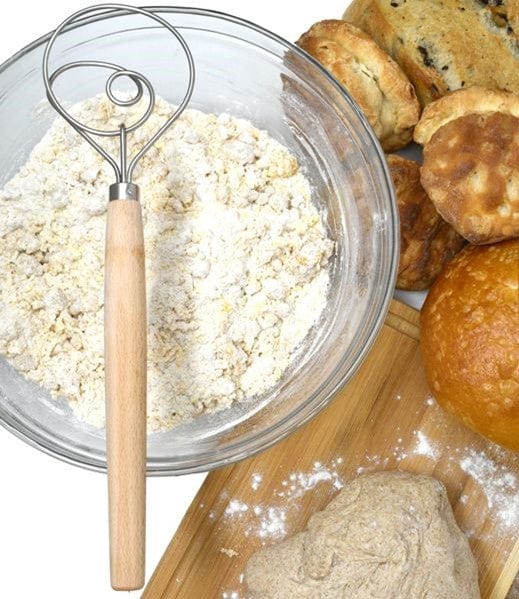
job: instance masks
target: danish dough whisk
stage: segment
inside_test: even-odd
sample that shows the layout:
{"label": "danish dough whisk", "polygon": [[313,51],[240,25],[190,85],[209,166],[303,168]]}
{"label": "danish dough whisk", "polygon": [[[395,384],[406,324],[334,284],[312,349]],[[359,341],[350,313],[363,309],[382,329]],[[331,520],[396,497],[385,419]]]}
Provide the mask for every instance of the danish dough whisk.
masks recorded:
{"label": "danish dough whisk", "polygon": [[[195,78],[195,66],[189,47],[180,33],[165,19],[151,10],[119,4],[102,4],[80,10],[63,21],[52,34],[45,49],[43,59],[43,78],[49,104],[114,168],[115,182],[109,187],[105,249],[105,300],[104,305],[106,423],[111,585],[118,590],[140,589],[144,584],[145,539],[146,437],[146,347],[147,327],[143,229],[138,187],[132,180],[135,167],[142,157],[184,111],[192,96]],[[107,18],[132,14],[141,15],[167,29],[178,41],[188,63],[188,80],[185,95],[176,109],[142,148],[129,159],[128,152],[128,136],[146,122],[152,113],[155,105],[155,91],[150,81],[142,74],[114,63],[95,60],[72,61],[51,70],[49,65],[52,48],[60,34],[77,25],[100,17]],[[105,86],[106,94],[113,104],[123,108],[135,105],[147,94],[147,106],[142,116],[133,123],[122,123],[118,129],[98,129],[80,122],[65,109],[53,90],[53,85],[65,72],[80,68],[98,68],[111,71]],[[123,98],[117,97],[113,86],[120,77],[132,81],[135,87],[134,95]],[[94,137],[119,139],[119,160],[110,155]]]}

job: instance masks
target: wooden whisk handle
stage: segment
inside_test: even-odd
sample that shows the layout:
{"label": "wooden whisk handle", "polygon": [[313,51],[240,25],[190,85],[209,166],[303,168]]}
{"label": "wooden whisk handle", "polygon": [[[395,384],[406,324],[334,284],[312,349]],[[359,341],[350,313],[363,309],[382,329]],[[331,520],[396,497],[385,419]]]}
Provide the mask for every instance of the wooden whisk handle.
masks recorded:
{"label": "wooden whisk handle", "polygon": [[146,362],[147,358],[146,339],[146,301],[143,231],[140,202],[132,200],[116,199],[109,202],[107,218],[105,267],[105,353],[107,458],[109,503],[110,565],[112,587],[117,590],[132,590],[142,588],[144,581],[145,547],[146,431]]}

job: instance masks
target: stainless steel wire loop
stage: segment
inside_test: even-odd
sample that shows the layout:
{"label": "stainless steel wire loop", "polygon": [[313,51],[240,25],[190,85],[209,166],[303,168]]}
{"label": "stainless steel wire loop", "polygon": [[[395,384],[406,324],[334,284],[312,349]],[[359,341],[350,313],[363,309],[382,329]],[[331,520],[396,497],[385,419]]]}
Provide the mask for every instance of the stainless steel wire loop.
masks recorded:
{"label": "stainless steel wire loop", "polygon": [[[43,77],[48,101],[53,107],[77,132],[109,162],[114,170],[117,182],[131,182],[135,166],[141,158],[182,113],[190,100],[193,93],[195,80],[195,69],[194,62],[190,49],[181,34],[167,21],[154,12],[143,8],[120,4],[100,4],[77,11],[62,22],[52,34],[45,49],[43,59]],[[51,51],[58,36],[66,28],[84,18],[95,16],[116,16],[131,14],[140,14],[157,22],[171,32],[180,44],[188,63],[189,75],[187,90],[178,107],[140,150],[128,161],[127,152],[127,135],[145,123],[152,113],[155,105],[155,91],[149,79],[142,74],[114,63],[92,60],[84,60],[67,63],[57,68],[51,74],[49,66]],[[133,123],[121,125],[118,129],[104,130],[92,127],[80,122],[69,113],[55,95],[52,86],[59,77],[69,70],[91,67],[100,68],[112,71],[105,84],[105,93],[113,104],[122,107],[128,107],[136,104],[143,98],[145,89],[148,96],[146,109],[141,117]],[[119,163],[91,136],[106,137],[119,137],[120,158]],[[118,98],[114,90],[114,83],[121,77],[128,77],[135,84],[135,93],[127,98]]]}

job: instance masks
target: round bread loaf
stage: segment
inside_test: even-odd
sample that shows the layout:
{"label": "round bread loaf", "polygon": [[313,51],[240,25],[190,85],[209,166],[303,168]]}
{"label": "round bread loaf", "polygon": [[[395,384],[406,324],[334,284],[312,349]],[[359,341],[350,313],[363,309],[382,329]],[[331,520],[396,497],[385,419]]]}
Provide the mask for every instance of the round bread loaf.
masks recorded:
{"label": "round bread loaf", "polygon": [[391,151],[404,147],[412,140],[413,129],[420,116],[420,107],[413,87],[400,67],[365,33],[356,27],[341,20],[324,20],[313,25],[296,43],[320,62],[345,88],[357,103],[373,128],[384,150]]}
{"label": "round bread loaf", "polygon": [[420,340],[428,382],[433,393],[440,404],[456,415],[469,427],[495,442],[515,450],[519,450],[519,240],[511,240],[488,246],[467,246],[447,266],[432,286],[422,310]]}

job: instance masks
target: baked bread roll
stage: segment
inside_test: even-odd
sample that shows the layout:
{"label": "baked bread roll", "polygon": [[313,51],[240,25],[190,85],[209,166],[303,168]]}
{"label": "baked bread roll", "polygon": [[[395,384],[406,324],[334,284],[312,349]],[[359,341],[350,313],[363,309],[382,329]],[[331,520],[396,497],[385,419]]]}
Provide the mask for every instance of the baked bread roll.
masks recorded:
{"label": "baked bread roll", "polygon": [[478,87],[473,87],[450,93],[430,104],[425,108],[414,130],[414,141],[422,145],[428,143],[433,135],[440,127],[457,118],[470,114],[479,114],[487,112],[500,112],[519,117],[519,95],[507,92],[490,90]]}
{"label": "baked bread roll", "polygon": [[495,0],[491,1],[467,0],[354,0],[345,12],[343,18],[367,32],[402,68],[413,85],[423,106],[453,90],[476,85],[492,89],[502,89],[519,94],[518,61],[519,57],[518,36],[517,0]]}
{"label": "baked bread roll", "polygon": [[424,147],[421,174],[421,182],[441,216],[454,227],[456,231],[472,243],[481,244],[491,243],[519,236],[519,118],[507,114],[495,113],[472,114],[455,119],[440,127]]}
{"label": "baked bread roll", "polygon": [[315,24],[295,42],[315,58],[346,88],[363,112],[373,128],[385,151],[391,151],[404,147],[412,140],[413,129],[420,115],[420,107],[413,88],[406,76],[394,61],[367,35],[355,27],[341,20],[325,20]]}
{"label": "baked bread roll", "polygon": [[395,189],[400,220],[401,246],[397,282],[397,288],[408,290],[420,290],[428,288],[436,278],[442,269],[463,246],[466,242],[439,214],[420,183],[420,167],[418,163],[396,155],[388,155],[387,160]]}
{"label": "baked bread roll", "polygon": [[519,240],[512,240],[489,246],[467,246],[447,266],[433,285],[422,308],[420,340],[427,378],[431,390],[440,404],[460,418],[467,426],[495,442],[519,451]]}

